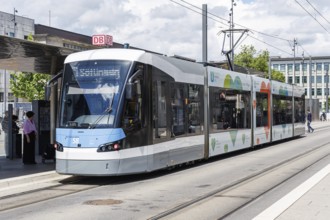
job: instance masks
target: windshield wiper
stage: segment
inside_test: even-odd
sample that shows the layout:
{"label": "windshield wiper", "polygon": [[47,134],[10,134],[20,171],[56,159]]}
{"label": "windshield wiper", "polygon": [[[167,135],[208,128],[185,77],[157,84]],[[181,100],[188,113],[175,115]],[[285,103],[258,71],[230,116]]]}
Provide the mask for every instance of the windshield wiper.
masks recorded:
{"label": "windshield wiper", "polygon": [[89,129],[94,129],[99,122],[104,118],[104,116],[108,115],[108,122],[109,124],[110,114],[112,110],[112,108],[114,97],[114,93],[113,93],[109,103],[109,105],[105,110],[102,115],[101,115],[97,118],[93,124],[90,124]]}

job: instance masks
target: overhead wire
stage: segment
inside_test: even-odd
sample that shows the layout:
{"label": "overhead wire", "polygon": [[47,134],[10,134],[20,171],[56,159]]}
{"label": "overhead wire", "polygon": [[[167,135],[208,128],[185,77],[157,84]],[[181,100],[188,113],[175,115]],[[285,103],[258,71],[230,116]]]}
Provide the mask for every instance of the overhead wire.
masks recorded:
{"label": "overhead wire", "polygon": [[256,40],[269,46],[274,48],[275,49],[276,49],[283,52],[284,53],[288,54],[288,55],[292,56],[292,53],[290,53],[281,49],[270,44],[257,38],[250,35],[247,35],[250,37]]}
{"label": "overhead wire", "polygon": [[322,27],[329,35],[330,33],[317,19],[304,7],[301,3],[296,0],[294,1],[307,13]]}
{"label": "overhead wire", "polygon": [[[247,27],[243,25],[237,24],[239,23],[233,23],[236,25],[249,30],[250,31],[255,32],[259,34],[274,38],[285,41],[291,41],[287,39],[286,39],[273,35],[272,35],[258,31]],[[179,0],[191,6],[200,10],[204,10],[203,9],[188,2],[184,0]],[[227,19],[221,17],[210,12],[207,12],[208,14],[225,21],[227,21]],[[170,1],[174,2],[172,0]]]}
{"label": "overhead wire", "polygon": [[330,24],[329,20],[327,20],[314,6],[308,1],[310,0],[306,0],[306,1],[319,15],[329,24]]}
{"label": "overhead wire", "polygon": [[[176,1],[172,0],[170,0],[170,1],[183,7],[194,12],[202,15],[202,13],[198,12],[200,11],[203,11],[203,9],[190,3],[185,1],[186,0],[179,0],[186,4],[199,10],[197,11],[182,4]],[[250,31],[255,32],[259,34],[274,38],[285,41],[290,43],[292,40],[285,39],[277,36],[275,36],[268,34],[255,30],[252,29],[236,23],[234,24],[249,30]],[[222,22],[213,18],[214,17],[225,21],[227,22],[229,21],[225,19],[214,14],[210,12],[207,12],[207,14],[213,16],[213,17],[207,16],[210,18],[210,19],[215,21],[226,25],[229,26],[229,25]],[[258,41],[267,45],[283,52],[287,54],[291,55],[293,55],[277,47],[263,41],[255,37],[251,37],[251,35],[248,35],[252,38]],[[245,37],[244,41],[246,39]]]}

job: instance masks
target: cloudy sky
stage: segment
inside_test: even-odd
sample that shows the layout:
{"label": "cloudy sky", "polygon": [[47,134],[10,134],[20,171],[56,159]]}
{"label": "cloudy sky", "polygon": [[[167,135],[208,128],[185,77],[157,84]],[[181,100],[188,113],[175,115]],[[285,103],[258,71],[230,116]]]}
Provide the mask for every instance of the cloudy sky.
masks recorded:
{"label": "cloudy sky", "polygon": [[[258,50],[269,50],[271,56],[293,57],[293,39],[297,39],[296,55],[301,56],[304,50],[304,56],[330,55],[330,12],[328,0],[223,0],[219,1],[212,0],[72,0],[0,0],[0,10],[9,13],[13,13],[14,8],[18,11],[17,15],[28,17],[35,20],[36,24],[49,25],[53,27],[87,35],[91,35],[99,33],[112,35],[115,42],[120,43],[128,43],[133,46],[150,50],[169,55],[179,55],[195,59],[200,61],[202,57],[202,22],[201,9],[203,4],[207,4],[209,14],[208,25],[208,61],[225,60],[225,58],[220,51],[228,49],[229,39],[221,31],[229,29],[228,22],[232,1],[237,5],[233,7],[235,28],[250,30],[243,37],[234,52],[238,53],[241,45],[252,45]],[[238,39],[240,34],[238,32],[233,38]],[[225,38],[225,48],[222,47]]]}

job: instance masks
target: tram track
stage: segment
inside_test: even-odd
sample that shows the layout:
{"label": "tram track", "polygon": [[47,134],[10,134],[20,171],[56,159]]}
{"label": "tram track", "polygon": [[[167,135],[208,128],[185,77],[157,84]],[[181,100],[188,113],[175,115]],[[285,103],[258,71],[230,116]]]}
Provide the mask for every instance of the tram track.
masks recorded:
{"label": "tram track", "polygon": [[[199,196],[176,204],[160,210],[150,215],[146,216],[142,219],[192,219],[190,215],[197,215],[201,214],[207,216],[214,215],[208,219],[226,218],[234,212],[256,200],[266,193],[292,178],[310,167],[330,154],[330,141],[325,140],[309,149],[281,161],[255,171],[247,176],[230,180],[228,183],[203,194],[199,194]],[[29,190],[7,196],[0,196],[0,212],[3,211],[23,207],[32,204],[50,200],[85,191],[96,189],[104,186],[119,185],[127,183],[142,182],[145,180],[152,180],[156,177],[161,177],[167,175],[173,171],[160,171],[157,172],[131,176],[111,177],[70,177],[60,181],[55,181],[52,186]],[[304,138],[296,139],[298,145],[305,143]],[[326,136],[325,129],[318,129],[317,131]],[[320,137],[313,134],[311,137],[316,140]],[[206,163],[212,163],[220,158],[214,160],[206,161]],[[121,196],[115,196],[110,198],[121,199]],[[268,147],[255,150],[256,152],[263,149],[267,150]],[[124,202],[128,203],[127,199],[122,199]],[[269,149],[276,147],[272,145]],[[195,213],[202,210],[202,213]],[[197,163],[200,165],[205,163]],[[175,173],[179,169],[175,169]],[[231,203],[234,199],[236,201]]]}
{"label": "tram track", "polygon": [[229,183],[194,199],[185,202],[161,213],[149,218],[149,220],[164,219],[186,219],[198,216],[208,216],[207,219],[223,219],[240,209],[246,206],[272,190],[306,170],[326,157],[330,156],[330,142],[326,142],[314,148],[272,165],[264,169],[242,178]]}

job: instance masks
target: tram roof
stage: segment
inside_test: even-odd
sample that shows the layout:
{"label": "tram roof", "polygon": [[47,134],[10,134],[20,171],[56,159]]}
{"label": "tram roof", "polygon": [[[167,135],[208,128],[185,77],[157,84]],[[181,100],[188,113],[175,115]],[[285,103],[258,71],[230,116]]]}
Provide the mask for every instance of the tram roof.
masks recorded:
{"label": "tram roof", "polygon": [[147,52],[143,50],[129,49],[106,48],[104,49],[100,49],[85,51],[80,52],[72,54],[65,59],[65,63],[74,62],[84,60],[104,60],[108,59],[117,60],[124,60],[135,61],[144,63],[149,64],[167,73],[171,76],[178,82],[188,82],[199,84],[203,84],[204,80],[205,69],[202,64],[184,60],[163,55],[154,53]]}

